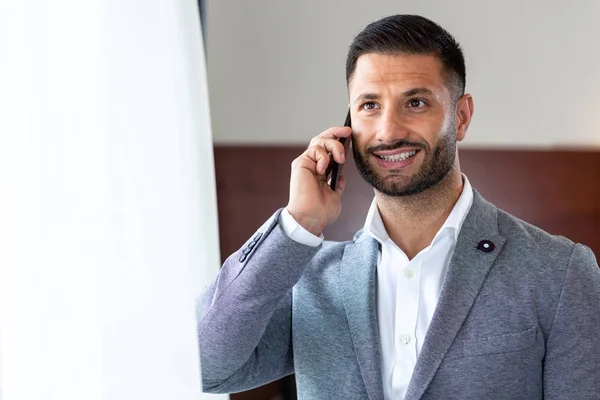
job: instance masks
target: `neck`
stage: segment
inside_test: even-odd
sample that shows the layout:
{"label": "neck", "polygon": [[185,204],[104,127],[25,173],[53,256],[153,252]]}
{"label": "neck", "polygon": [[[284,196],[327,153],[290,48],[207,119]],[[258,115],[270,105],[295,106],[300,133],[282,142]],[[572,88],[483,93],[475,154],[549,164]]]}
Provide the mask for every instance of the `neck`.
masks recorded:
{"label": "neck", "polygon": [[387,196],[379,192],[375,193],[378,208],[383,222],[390,239],[411,259],[431,243],[433,239],[448,217],[459,198],[463,188],[462,176],[457,162],[452,169],[439,183],[423,192],[409,196]]}

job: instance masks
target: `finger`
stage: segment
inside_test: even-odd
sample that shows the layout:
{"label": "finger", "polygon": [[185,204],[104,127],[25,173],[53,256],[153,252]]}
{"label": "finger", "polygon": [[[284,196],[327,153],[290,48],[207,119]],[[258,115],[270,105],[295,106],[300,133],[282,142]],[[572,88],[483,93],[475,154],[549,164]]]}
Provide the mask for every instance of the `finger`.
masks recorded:
{"label": "finger", "polygon": [[350,136],[352,132],[352,128],[343,126],[345,127],[333,127],[326,130],[317,136],[312,139],[310,145],[314,144],[313,142],[319,139],[337,139]]}
{"label": "finger", "polygon": [[[316,146],[320,146],[324,148],[327,152],[332,154],[335,161],[341,164],[345,162],[345,149],[344,145],[339,140],[335,139],[316,139],[313,145]],[[344,140],[350,140],[348,137]]]}
{"label": "finger", "polygon": [[315,171],[314,171],[317,175],[321,175],[325,174],[325,172],[330,162],[330,156],[326,150],[321,146],[316,146],[316,145],[308,148],[305,153],[307,157],[315,163]]}

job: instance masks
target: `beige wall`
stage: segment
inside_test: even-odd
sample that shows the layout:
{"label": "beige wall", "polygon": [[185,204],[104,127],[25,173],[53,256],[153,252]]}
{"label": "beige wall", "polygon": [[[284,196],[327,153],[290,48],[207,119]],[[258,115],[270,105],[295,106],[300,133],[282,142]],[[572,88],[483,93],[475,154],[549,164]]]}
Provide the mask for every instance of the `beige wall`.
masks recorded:
{"label": "beige wall", "polygon": [[465,146],[498,147],[600,146],[600,52],[595,50],[600,33],[600,1],[526,0],[483,1],[479,0],[413,2],[393,0],[374,1],[280,0],[206,0],[206,14],[208,73],[214,138],[217,143],[302,144],[329,126],[343,123],[347,102],[344,65],[347,48],[354,36],[369,22],[394,13],[421,14],[438,22],[456,36],[464,49],[467,62],[467,90],[475,96],[476,113]]}

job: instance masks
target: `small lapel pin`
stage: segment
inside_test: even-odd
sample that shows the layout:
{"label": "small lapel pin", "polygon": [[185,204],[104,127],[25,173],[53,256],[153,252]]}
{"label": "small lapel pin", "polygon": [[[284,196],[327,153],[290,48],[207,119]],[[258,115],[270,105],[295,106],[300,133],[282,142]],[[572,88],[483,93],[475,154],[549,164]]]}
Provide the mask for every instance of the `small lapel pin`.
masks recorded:
{"label": "small lapel pin", "polygon": [[487,253],[492,252],[495,248],[495,247],[494,243],[489,240],[483,240],[479,242],[477,246],[477,249]]}

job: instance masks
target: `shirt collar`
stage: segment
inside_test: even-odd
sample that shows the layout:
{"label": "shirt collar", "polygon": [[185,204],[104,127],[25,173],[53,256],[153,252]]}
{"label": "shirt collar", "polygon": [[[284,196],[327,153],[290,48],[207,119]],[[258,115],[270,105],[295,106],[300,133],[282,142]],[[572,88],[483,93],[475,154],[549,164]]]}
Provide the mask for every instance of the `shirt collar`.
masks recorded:
{"label": "shirt collar", "polygon": [[[440,234],[446,230],[452,230],[454,241],[456,241],[463,223],[471,207],[473,200],[473,191],[469,181],[466,175],[462,174],[463,182],[463,189],[459,198],[448,217],[433,239],[434,242]],[[364,227],[364,231],[382,244],[391,240],[388,235],[379,212],[375,198],[374,198],[367,214]]]}

